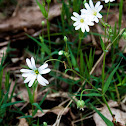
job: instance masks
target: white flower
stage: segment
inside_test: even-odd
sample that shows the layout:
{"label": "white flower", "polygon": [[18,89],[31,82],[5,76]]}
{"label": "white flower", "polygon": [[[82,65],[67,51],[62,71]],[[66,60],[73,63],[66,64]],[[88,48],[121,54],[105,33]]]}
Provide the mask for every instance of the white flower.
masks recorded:
{"label": "white flower", "polygon": [[51,71],[48,67],[47,69],[48,65],[47,63],[46,63],[42,65],[38,68],[36,68],[35,61],[33,57],[31,57],[31,62],[30,59],[27,58],[26,61],[27,64],[30,69],[22,69],[19,71],[23,72],[22,76],[27,78],[24,80],[24,83],[28,83],[28,85],[30,88],[33,84],[35,80],[36,78],[37,80],[41,85],[46,86],[46,84],[50,84],[49,83],[46,79],[41,76],[41,74],[45,74],[50,72]]}
{"label": "white flower", "polygon": [[63,55],[64,51],[62,50],[61,49],[58,53],[58,55]]}
{"label": "white flower", "polygon": [[89,4],[87,3],[85,3],[85,8],[87,9],[81,9],[82,16],[83,15],[88,15],[92,16],[93,22],[94,20],[97,24],[99,21],[98,17],[99,18],[102,18],[102,15],[99,13],[103,7],[103,5],[100,5],[100,1],[98,1],[95,5],[94,7],[92,0],[89,0]]}
{"label": "white flower", "polygon": [[[71,19],[76,22],[72,25],[75,26],[75,30],[78,30],[81,29],[82,32],[85,32],[86,31],[89,32],[90,29],[89,29],[89,26],[93,26],[94,24],[91,19],[92,17],[88,16],[88,15],[79,15],[78,13],[75,12],[73,12],[73,14],[74,16],[71,16]],[[75,16],[75,17],[74,17]]]}
{"label": "white flower", "polygon": [[112,2],[116,0],[102,0],[106,2],[104,3]]}

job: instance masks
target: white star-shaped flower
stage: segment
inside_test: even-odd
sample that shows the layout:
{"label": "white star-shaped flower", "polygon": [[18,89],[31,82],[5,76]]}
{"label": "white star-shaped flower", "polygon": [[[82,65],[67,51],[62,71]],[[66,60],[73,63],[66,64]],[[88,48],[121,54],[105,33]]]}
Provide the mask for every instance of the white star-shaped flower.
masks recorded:
{"label": "white star-shaped flower", "polygon": [[94,7],[94,5],[92,1],[93,0],[89,0],[89,4],[87,3],[85,3],[85,8],[87,9],[81,9],[82,16],[83,15],[90,15],[92,17],[93,21],[95,21],[97,24],[99,22],[99,18],[102,18],[102,15],[99,13],[103,7],[103,5],[100,5],[100,1],[98,1],[95,5]]}
{"label": "white star-shaped flower", "polygon": [[[90,29],[89,29],[89,26],[93,26],[94,24],[93,21],[91,20],[91,17],[87,15],[79,15],[78,13],[75,12],[73,12],[73,14],[74,16],[71,16],[71,19],[76,22],[72,25],[75,26],[75,30],[78,30],[81,29],[82,32],[85,32],[86,31],[89,32]],[[74,17],[75,16],[75,17]]]}
{"label": "white star-shaped flower", "polygon": [[116,0],[102,0],[106,2],[104,3],[112,2]]}
{"label": "white star-shaped flower", "polygon": [[27,64],[30,69],[22,69],[19,71],[23,72],[22,76],[27,78],[24,80],[24,83],[28,83],[28,86],[31,87],[36,79],[37,79],[37,80],[41,85],[46,86],[46,84],[50,84],[49,83],[46,79],[41,76],[41,74],[45,74],[50,72],[52,70],[46,67],[48,67],[48,64],[46,63],[42,65],[38,68],[36,68],[35,61],[33,57],[31,57],[31,60],[27,58],[26,61]]}

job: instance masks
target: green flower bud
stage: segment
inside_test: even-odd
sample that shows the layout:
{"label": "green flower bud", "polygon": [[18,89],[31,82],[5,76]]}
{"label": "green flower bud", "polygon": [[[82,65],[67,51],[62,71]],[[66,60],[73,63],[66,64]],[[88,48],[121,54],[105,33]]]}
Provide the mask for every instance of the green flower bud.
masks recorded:
{"label": "green flower bud", "polygon": [[45,8],[45,2],[43,0],[42,4]]}
{"label": "green flower bud", "polygon": [[42,36],[39,36],[40,41],[43,42],[44,42],[44,40]]}
{"label": "green flower bud", "polygon": [[51,1],[52,0],[47,0],[45,1],[49,4]]}
{"label": "green flower bud", "polygon": [[125,39],[126,41],[126,30],[122,35],[123,39]]}
{"label": "green flower bud", "polygon": [[77,108],[81,110],[85,110],[84,109],[85,102],[82,100],[78,100],[77,103]]}
{"label": "green flower bud", "polygon": [[43,21],[41,23],[43,27],[45,25],[45,21]]}
{"label": "green flower bud", "polygon": [[47,123],[45,122],[43,122],[43,126],[47,126]]}
{"label": "green flower bud", "polygon": [[67,57],[71,56],[68,54],[70,53],[68,53],[64,51],[64,55]]}
{"label": "green flower bud", "polygon": [[67,42],[67,40],[68,40],[66,36],[64,36],[64,41]]}
{"label": "green flower bud", "polygon": [[83,3],[84,5],[86,2],[86,0],[84,0]]}

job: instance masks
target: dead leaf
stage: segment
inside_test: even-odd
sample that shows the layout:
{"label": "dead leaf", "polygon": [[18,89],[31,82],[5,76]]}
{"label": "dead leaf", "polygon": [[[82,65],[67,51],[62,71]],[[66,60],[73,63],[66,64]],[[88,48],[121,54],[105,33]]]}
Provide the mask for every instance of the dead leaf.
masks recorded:
{"label": "dead leaf", "polygon": [[[51,112],[57,115],[63,111],[64,109],[64,107],[62,106],[57,106],[51,109],[43,110],[43,114],[39,109],[37,112],[34,117],[34,118],[39,117],[41,117],[45,115],[46,113]],[[67,114],[70,108],[65,109],[65,112],[62,114],[65,115],[66,115],[66,112]],[[32,115],[32,110],[29,110],[30,115]]]}
{"label": "dead leaf", "polygon": [[1,65],[1,61],[4,54],[4,57],[6,55],[7,47],[2,47],[4,48],[0,49],[0,63]]}
{"label": "dead leaf", "polygon": [[[25,28],[30,28],[41,27],[41,21],[45,21],[45,25],[46,24],[46,20],[42,14],[38,6],[33,6],[31,7],[27,7],[20,9],[20,10],[17,15],[18,16],[12,17],[11,17],[8,19],[4,20],[0,20],[0,31],[3,32],[15,30],[23,30]],[[61,14],[61,10],[62,4],[55,4],[54,6],[50,7],[49,16],[48,20],[49,19],[50,20],[54,18],[55,17],[59,16]]]}
{"label": "dead leaf", "polygon": [[19,118],[19,125],[17,126],[29,126],[25,118],[21,118],[20,120]]}
{"label": "dead leaf", "polygon": [[[118,109],[112,108],[113,107],[117,107],[118,103],[111,100],[110,102],[109,100],[109,103],[111,110],[114,116],[115,114],[115,117],[114,117],[116,121],[116,123],[117,121],[119,125],[117,126],[125,125],[126,123],[126,113]],[[100,116],[96,113],[93,115],[93,118],[96,124],[96,126],[106,126],[105,122],[104,122]],[[102,108],[101,112],[103,115],[111,121],[113,120],[113,118],[110,113],[106,105]]]}

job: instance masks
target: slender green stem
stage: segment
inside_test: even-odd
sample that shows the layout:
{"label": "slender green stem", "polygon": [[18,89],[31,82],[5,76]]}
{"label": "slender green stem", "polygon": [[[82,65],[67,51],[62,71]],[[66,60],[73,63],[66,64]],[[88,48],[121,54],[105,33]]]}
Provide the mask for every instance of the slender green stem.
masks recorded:
{"label": "slender green stem", "polygon": [[86,92],[86,89],[81,92],[80,101],[82,100],[82,95],[85,90]]}
{"label": "slender green stem", "polygon": [[79,42],[77,54],[77,60],[78,58],[81,45],[82,40],[81,42],[82,37],[81,34],[82,34],[80,29],[79,34]]}
{"label": "slender green stem", "polygon": [[90,85],[98,92],[100,93],[98,89],[97,91],[97,88],[96,88],[86,79],[82,76],[72,69],[68,69],[73,72],[77,75],[84,80]]}
{"label": "slender green stem", "polygon": [[105,62],[106,52],[104,52],[103,60],[102,73],[102,90],[104,86],[105,74]]}
{"label": "slender green stem", "polygon": [[[68,63],[70,67],[71,69],[72,67],[72,66],[69,56],[66,56]],[[65,51],[69,54],[67,41],[65,39],[66,47]]]}
{"label": "slender green stem", "polygon": [[120,103],[121,99],[120,101],[120,96],[118,88],[116,84],[117,83],[114,83],[117,96],[118,100],[117,99],[119,105]]}
{"label": "slender green stem", "polygon": [[49,44],[50,54],[51,56],[51,47],[50,34],[50,25],[47,17],[46,21],[47,19],[47,31]]}
{"label": "slender green stem", "polygon": [[[110,8],[110,3],[109,1],[109,5],[106,18],[106,22],[107,24],[109,10]],[[105,26],[105,33],[104,44],[105,42],[106,34],[107,26]]]}
{"label": "slender green stem", "polygon": [[107,23],[109,10],[110,10],[110,2],[109,0],[109,5],[107,13],[106,22]]}
{"label": "slender green stem", "polygon": [[104,102],[105,102],[106,105],[111,115],[112,116],[113,116],[112,112],[104,96],[104,94],[102,97]]}
{"label": "slender green stem", "polygon": [[56,61],[60,62],[64,64],[66,70],[67,67],[70,68],[65,62],[66,61],[62,61],[57,59],[50,59],[44,62],[45,63],[46,63],[50,61]]}

